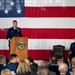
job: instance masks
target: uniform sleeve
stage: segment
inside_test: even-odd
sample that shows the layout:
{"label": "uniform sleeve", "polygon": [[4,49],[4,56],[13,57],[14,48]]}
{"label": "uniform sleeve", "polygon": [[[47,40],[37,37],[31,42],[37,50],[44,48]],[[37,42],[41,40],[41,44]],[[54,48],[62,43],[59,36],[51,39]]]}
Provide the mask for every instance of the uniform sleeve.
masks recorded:
{"label": "uniform sleeve", "polygon": [[72,43],[70,46],[70,51],[72,51]]}
{"label": "uniform sleeve", "polygon": [[10,30],[9,28],[6,35],[6,39],[9,40],[10,40]]}

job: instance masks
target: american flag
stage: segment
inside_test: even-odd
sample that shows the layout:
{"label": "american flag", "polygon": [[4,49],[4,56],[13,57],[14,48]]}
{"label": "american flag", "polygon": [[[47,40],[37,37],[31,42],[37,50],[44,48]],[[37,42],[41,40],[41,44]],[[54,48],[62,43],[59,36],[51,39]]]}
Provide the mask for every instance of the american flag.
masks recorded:
{"label": "american flag", "polygon": [[28,37],[28,55],[32,56],[33,57],[35,61],[39,63],[41,60],[48,59],[51,54],[51,53],[53,49],[53,45],[61,45],[65,46],[65,58],[68,54],[69,48],[71,43],[74,41],[73,38],[75,35],[75,0],[0,0],[0,44],[1,42],[0,47],[0,54],[3,54],[7,56],[7,57],[9,56],[8,43],[8,42],[5,37],[6,37],[7,29],[11,27],[12,26],[12,22],[13,20],[17,20],[18,22],[18,26],[22,29],[22,33],[24,37]]}

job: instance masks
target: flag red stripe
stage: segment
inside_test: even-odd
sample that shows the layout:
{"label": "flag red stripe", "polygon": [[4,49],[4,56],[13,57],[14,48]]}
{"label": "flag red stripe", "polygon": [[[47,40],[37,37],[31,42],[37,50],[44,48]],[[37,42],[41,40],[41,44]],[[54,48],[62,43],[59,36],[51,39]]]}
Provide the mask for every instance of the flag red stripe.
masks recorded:
{"label": "flag red stripe", "polygon": [[[52,50],[29,50],[28,53],[28,55],[32,56],[34,59],[35,60],[42,60],[47,59],[52,56]],[[64,58],[67,59],[68,55],[68,52],[70,51],[66,50],[65,49]],[[67,58],[65,58],[65,57],[66,57]]]}
{"label": "flag red stripe", "polygon": [[28,6],[24,7],[25,13],[25,17],[33,17],[31,18],[36,17],[75,17],[75,6],[60,6],[56,7],[58,6],[51,7],[53,6],[45,7],[26,7]]}
{"label": "flag red stripe", "polygon": [[[52,53],[52,50],[28,50],[28,55],[33,57],[35,61],[36,60],[40,60],[49,59],[47,58],[51,57]],[[2,54],[8,57],[9,57],[10,53],[9,54],[9,50],[0,50],[0,56]],[[68,56],[68,52],[70,51],[66,50],[65,49],[65,53],[64,57],[67,57],[65,58],[66,60]]]}
{"label": "flag red stripe", "polygon": [[[31,39],[43,39],[41,38],[46,39],[73,39],[75,35],[75,29],[70,29],[66,28],[62,29],[64,28],[59,29],[61,28],[22,28],[22,32],[24,37],[27,37]],[[3,29],[5,30],[0,30],[0,39],[5,39],[7,31],[7,29]]]}

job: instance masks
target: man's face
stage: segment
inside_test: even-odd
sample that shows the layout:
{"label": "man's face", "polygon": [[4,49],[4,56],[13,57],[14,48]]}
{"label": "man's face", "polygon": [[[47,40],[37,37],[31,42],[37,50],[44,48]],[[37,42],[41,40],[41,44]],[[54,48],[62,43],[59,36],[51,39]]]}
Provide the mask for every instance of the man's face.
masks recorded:
{"label": "man's face", "polygon": [[17,63],[17,57],[15,57],[14,60],[15,63]]}
{"label": "man's face", "polygon": [[17,22],[13,22],[13,27],[17,28],[15,27],[17,27]]}

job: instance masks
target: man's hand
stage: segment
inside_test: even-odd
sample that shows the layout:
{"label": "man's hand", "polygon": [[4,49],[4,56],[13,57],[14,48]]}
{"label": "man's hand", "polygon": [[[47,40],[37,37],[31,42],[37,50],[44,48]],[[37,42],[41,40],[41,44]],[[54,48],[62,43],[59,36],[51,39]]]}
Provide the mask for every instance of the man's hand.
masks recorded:
{"label": "man's hand", "polygon": [[6,40],[11,41],[11,39],[9,38]]}
{"label": "man's hand", "polygon": [[10,38],[6,39],[9,41],[10,41]]}
{"label": "man's hand", "polygon": [[68,54],[72,54],[71,50]]}

